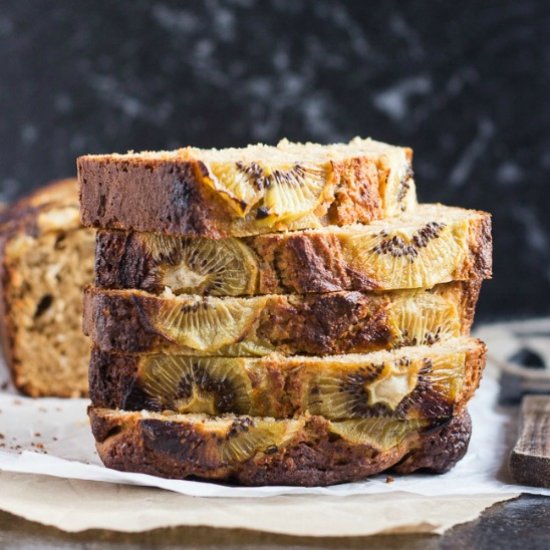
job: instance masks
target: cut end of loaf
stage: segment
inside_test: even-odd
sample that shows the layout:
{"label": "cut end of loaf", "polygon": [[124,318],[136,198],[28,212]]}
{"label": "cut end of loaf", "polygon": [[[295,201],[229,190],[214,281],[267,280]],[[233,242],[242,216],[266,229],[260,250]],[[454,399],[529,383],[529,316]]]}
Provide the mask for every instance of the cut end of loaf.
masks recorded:
{"label": "cut end of loaf", "polygon": [[5,291],[5,299],[9,305],[7,324],[10,349],[10,365],[15,384],[22,392],[32,396],[57,396],[66,397],[86,395],[89,342],[82,332],[81,322],[82,312],[82,287],[93,279],[93,253],[95,241],[93,231],[81,229],[65,232],[51,232],[35,238],[25,235],[15,239],[8,244],[6,253],[9,284]]}

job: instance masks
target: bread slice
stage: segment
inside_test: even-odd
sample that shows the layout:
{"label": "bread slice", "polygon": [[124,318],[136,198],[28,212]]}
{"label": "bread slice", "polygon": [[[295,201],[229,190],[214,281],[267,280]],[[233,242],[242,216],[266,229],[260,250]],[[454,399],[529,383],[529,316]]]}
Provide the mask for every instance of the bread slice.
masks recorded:
{"label": "bread slice", "polygon": [[412,419],[450,416],[463,409],[477,387],[485,364],[485,346],[478,340],[462,337],[427,346],[406,347],[391,351],[319,357],[273,355],[261,358],[191,357],[174,354],[159,354],[127,355],[93,349],[90,364],[90,395],[94,406],[132,410],[173,411],[181,413],[203,413],[213,415],[231,413],[284,418],[299,414],[316,414],[337,420],[381,415]]}
{"label": "bread slice", "polygon": [[154,232],[187,236],[216,238],[355,223],[366,223],[413,208],[417,202],[411,168],[412,152],[409,148],[396,147],[371,140],[356,138],[348,144],[319,145],[282,142],[276,146],[254,145],[241,149],[203,150],[190,147],[170,152],[153,152],[82,156],[77,161],[81,192],[82,221],[86,226]]}
{"label": "bread slice", "polygon": [[430,290],[422,289],[378,293],[346,292],[300,295],[274,295],[228,298],[165,294],[158,296],[137,290],[105,290],[88,286],[84,299],[84,331],[100,349],[129,352],[162,351],[191,355],[262,356],[276,351],[283,354],[314,354],[362,353],[408,345],[431,343],[445,338],[468,334],[471,326],[481,283],[478,279],[439,285]]}
{"label": "bread slice", "polygon": [[317,230],[263,235],[241,239],[193,239],[163,236],[159,234],[112,231],[99,231],[97,237],[95,282],[98,287],[118,289],[133,288],[161,294],[166,287],[176,294],[187,293],[231,296],[265,294],[319,293],[352,290],[362,291],[425,288],[454,280],[484,279],[491,277],[492,261],[491,217],[488,213],[436,205],[420,205],[414,213],[375,222],[367,226],[355,225],[342,228],[333,227]]}
{"label": "bread slice", "polygon": [[304,416],[287,420],[278,420],[245,416],[229,416],[215,418],[199,415],[169,415],[147,412],[130,412],[91,408],[89,413],[99,455],[106,466],[117,470],[137,472],[178,479],[193,477],[231,481],[245,485],[283,485],[316,486],[359,480],[391,468],[398,473],[409,473],[420,469],[440,473],[450,470],[467,450],[471,431],[471,421],[466,411],[451,419],[405,421],[385,418],[373,418],[332,422],[318,416]]}
{"label": "bread slice", "polygon": [[73,179],[60,181],[43,188],[13,205],[0,217],[0,333],[3,350],[15,384],[23,392],[32,396],[74,396],[87,394],[87,360],[89,352],[89,342],[81,332],[82,300],[82,288],[93,280],[94,252],[94,231],[82,228],[79,221],[78,190],[77,181]]}

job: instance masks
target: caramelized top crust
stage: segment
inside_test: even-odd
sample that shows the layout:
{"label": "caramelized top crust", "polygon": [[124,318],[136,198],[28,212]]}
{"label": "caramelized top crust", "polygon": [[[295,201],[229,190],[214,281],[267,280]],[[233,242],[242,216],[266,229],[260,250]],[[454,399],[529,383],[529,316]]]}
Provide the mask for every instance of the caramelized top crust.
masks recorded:
{"label": "caramelized top crust", "polygon": [[14,203],[0,210],[0,238],[4,241],[17,234],[23,233],[34,236],[50,231],[75,229],[80,226],[78,211],[79,207],[78,196],[78,184],[76,179],[65,179],[53,182],[32,192]]}

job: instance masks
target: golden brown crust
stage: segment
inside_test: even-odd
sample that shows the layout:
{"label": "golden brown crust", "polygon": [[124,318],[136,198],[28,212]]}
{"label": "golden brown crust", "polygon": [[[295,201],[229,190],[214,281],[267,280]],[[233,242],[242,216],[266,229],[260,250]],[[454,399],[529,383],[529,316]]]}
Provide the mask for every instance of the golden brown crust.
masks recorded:
{"label": "golden brown crust", "polygon": [[[367,247],[364,262],[359,248],[372,239],[372,230],[351,228],[334,231],[311,231],[262,235],[239,239],[240,247],[244,246],[248,256],[242,270],[258,273],[257,277],[239,294],[286,294],[323,293],[347,290],[360,291],[429,287],[450,281],[491,278],[492,262],[491,218],[489,214],[472,211],[469,219],[454,224],[450,221],[448,238],[454,252],[439,261],[439,269],[426,269],[418,259],[407,266],[407,270],[396,268],[391,277],[375,263],[387,260],[387,256],[369,257],[371,250]],[[99,231],[97,235],[95,283],[98,287],[116,289],[133,288],[159,294],[171,283],[166,274],[179,270],[190,241],[173,238],[164,238],[161,245],[174,253],[159,254],[155,249],[157,237],[149,234],[115,231]],[[210,292],[198,287],[190,287],[185,292],[201,294]],[[231,241],[210,242],[210,246],[223,246]],[[447,211],[441,210],[440,215],[445,216]],[[419,258],[426,250],[420,249]],[[399,222],[395,226],[399,232]]]}
{"label": "golden brown crust", "polygon": [[[275,295],[247,298],[198,298],[194,296],[157,296],[136,290],[104,290],[89,286],[85,291],[83,330],[102,350],[129,352],[171,351],[193,355],[265,355],[275,351],[286,355],[301,354],[319,355],[349,353],[362,353],[408,345],[431,343],[440,339],[469,334],[481,284],[479,280],[441,284],[429,290],[397,291],[381,293],[342,292],[304,295]],[[216,342],[215,333],[231,322],[225,315],[232,307],[236,321],[243,321],[244,315],[250,318],[228,343]],[[210,345],[206,348],[190,342],[188,325],[194,327],[201,322],[200,312],[204,313],[204,333]],[[188,320],[173,328],[173,318],[179,314]],[[222,308],[224,315],[218,314],[219,326],[211,324],[216,311]],[[208,338],[207,330],[212,330],[212,336]]]}
{"label": "golden brown crust", "polygon": [[0,203],[0,230],[2,233],[12,231],[36,220],[38,213],[57,207],[61,204],[65,206],[71,205],[78,209],[78,188],[77,181],[73,178],[67,178],[69,179],[57,180],[38,188],[11,204]]}
{"label": "golden brown crust", "polygon": [[475,230],[471,232],[470,243],[472,251],[470,260],[472,264],[470,271],[484,278],[490,278],[492,271],[492,251],[493,247],[492,240],[492,224],[490,216],[485,216],[480,223],[476,225]]}
{"label": "golden brown crust", "polygon": [[[202,161],[184,152],[180,155],[168,154],[157,158],[153,156],[124,155],[82,156],[77,162],[80,185],[81,217],[84,225],[101,228],[156,232],[174,235],[216,238],[251,235],[270,232],[355,223],[367,223],[402,210],[415,203],[411,164],[412,152],[404,147],[398,160],[391,161],[402,165],[389,166],[385,151],[375,155],[361,156],[356,152],[350,154],[350,158],[330,161],[331,183],[323,193],[315,210],[294,219],[283,219],[268,225],[262,218],[262,208],[258,207],[244,217],[240,217],[221,194],[205,183],[204,179],[210,173]],[[386,182],[390,169],[403,173],[404,180],[401,185],[389,188]],[[410,189],[406,198],[403,192],[404,186]]]}
{"label": "golden brown crust", "polygon": [[446,417],[462,411],[477,388],[485,365],[486,348],[480,341],[473,341],[465,348],[450,342],[446,348],[425,346],[419,355],[417,348],[402,348],[393,354],[379,355],[345,356],[316,358],[269,356],[262,358],[203,358],[168,355],[125,355],[93,349],[89,368],[90,394],[94,406],[130,410],[174,411],[188,413],[205,413],[216,415],[230,412],[278,418],[286,418],[306,413],[319,414],[331,419],[362,418],[385,416],[407,419]]}
{"label": "golden brown crust", "polygon": [[[183,420],[173,421],[168,416],[163,419],[142,417],[139,413],[114,412],[91,408],[89,412],[99,455],[106,466],[118,470],[144,473],[169,478],[181,479],[191,477],[232,481],[244,485],[283,485],[316,486],[359,480],[382,472],[391,468],[400,473],[410,473],[419,469],[437,473],[448,471],[464,456],[468,446],[471,430],[470,418],[466,411],[451,419],[435,421],[426,427],[409,432],[407,436],[388,448],[381,450],[369,444],[350,441],[334,432],[333,424],[320,416],[306,417],[291,438],[282,445],[256,449],[252,455],[242,460],[224,460],[219,453],[219,439],[196,423]],[[246,423],[254,423],[256,419],[252,418]]]}
{"label": "golden brown crust", "polygon": [[[39,223],[40,216],[57,209],[61,208],[73,209],[76,215],[79,209],[77,180],[73,179],[65,179],[52,182],[35,190],[29,194],[24,196],[14,203],[0,210],[0,238],[4,241],[15,235],[23,233],[35,236],[42,232],[44,228]],[[67,229],[74,229],[73,223]]]}
{"label": "golden brown crust", "polygon": [[[89,230],[80,228],[78,217],[78,190],[75,178],[55,182],[37,190],[12,205],[0,217],[0,338],[3,353],[15,385],[21,392],[34,397],[52,395],[66,397],[87,394],[86,359],[79,351],[88,347],[85,337],[79,333],[81,307],[77,288],[69,292],[76,301],[64,310],[61,318],[47,314],[47,308],[56,298],[68,290],[62,286],[67,266],[62,264],[67,255],[81,277],[74,277],[75,271],[68,270],[67,276],[75,279],[67,282],[70,286],[78,285],[81,278],[91,279],[93,260],[93,233]],[[74,339],[67,357],[62,349],[66,344],[61,343],[61,331],[66,332],[66,339]],[[83,254],[73,263],[70,255],[79,254],[81,249]],[[61,269],[57,270],[53,262],[57,256]],[[73,362],[73,353],[78,358]],[[71,252],[62,251],[70,247]],[[66,366],[63,362],[73,363]]]}

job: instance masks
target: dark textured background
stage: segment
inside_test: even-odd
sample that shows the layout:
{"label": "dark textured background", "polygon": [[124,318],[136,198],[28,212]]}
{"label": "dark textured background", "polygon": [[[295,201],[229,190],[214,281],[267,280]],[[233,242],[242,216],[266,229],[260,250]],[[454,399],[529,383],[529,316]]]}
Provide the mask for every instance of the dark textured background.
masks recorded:
{"label": "dark textured background", "polygon": [[216,146],[241,145],[254,141],[276,142],[280,137],[327,142],[360,135],[412,146],[415,150],[415,172],[421,199],[489,210],[494,213],[495,253],[495,280],[485,285],[479,309],[479,319],[550,314],[550,40],[550,1],[347,1],[250,0],[181,2],[159,1],[0,1],[0,199],[11,199],[49,179],[74,174],[74,158],[81,153],[150,148],[173,148],[181,145]]}

